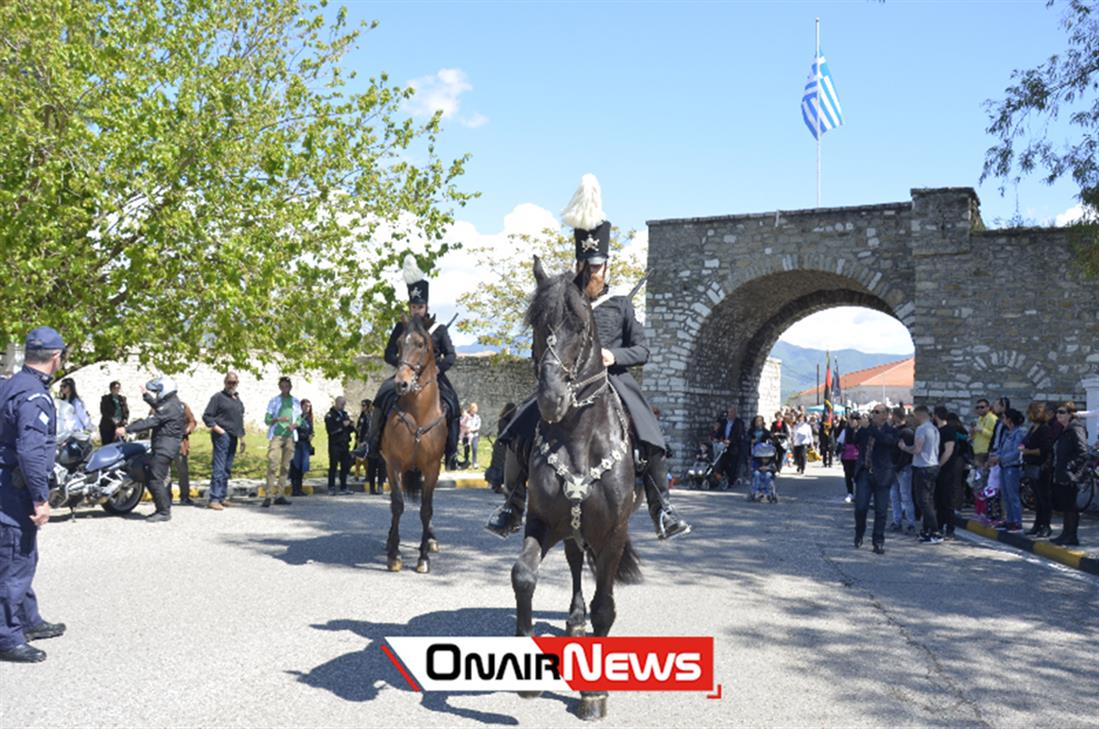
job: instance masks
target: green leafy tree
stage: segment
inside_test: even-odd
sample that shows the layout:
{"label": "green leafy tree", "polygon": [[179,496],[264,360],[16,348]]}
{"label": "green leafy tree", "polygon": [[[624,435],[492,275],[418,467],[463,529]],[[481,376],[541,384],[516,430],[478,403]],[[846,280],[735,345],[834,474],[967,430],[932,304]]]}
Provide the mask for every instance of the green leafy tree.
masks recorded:
{"label": "green leafy tree", "polygon": [[[1069,0],[1061,22],[1067,34],[1068,47],[1063,53],[1052,56],[1036,68],[1015,71],[1003,99],[986,101],[990,122],[987,131],[999,140],[987,151],[981,181],[993,176],[1003,181],[1017,181],[1023,174],[1040,173],[1049,185],[1068,174],[1080,190],[1078,197],[1086,214],[1075,227],[1074,235],[1084,264],[1091,275],[1099,274],[1099,221],[1095,218],[1099,207],[1099,2]],[[1073,140],[1061,145],[1048,137],[1048,124],[1066,115]]]}
{"label": "green leafy tree", "polygon": [[[575,269],[575,249],[572,235],[548,229],[540,234],[510,235],[507,250],[515,252],[511,255],[501,255],[500,249],[487,244],[469,251],[483,261],[491,273],[490,281],[460,296],[457,303],[467,311],[457,324],[459,331],[476,335],[479,344],[496,348],[504,355],[523,356],[529,353],[529,331],[523,322],[525,310],[534,287],[532,268],[534,255],[539,255],[548,274]],[[645,264],[640,251],[627,248],[619,230],[612,227],[610,246],[610,282],[616,290],[621,286],[631,288],[644,276]],[[635,307],[642,309],[643,294],[639,293],[634,300]]]}
{"label": "green leafy tree", "polygon": [[413,91],[390,83],[385,75],[359,80],[340,63],[374,23],[350,29],[344,13],[296,0],[149,0],[11,0],[0,4],[0,343],[20,341],[31,324],[53,324],[70,341],[74,366],[129,356],[171,372],[198,362],[255,370],[266,362],[344,375],[355,367],[353,353],[378,351],[402,302],[388,279],[415,237],[419,263],[426,272],[448,248],[443,236],[454,209],[470,197],[455,186],[467,159],[444,161],[435,152],[440,116],[419,125],[400,110]]}

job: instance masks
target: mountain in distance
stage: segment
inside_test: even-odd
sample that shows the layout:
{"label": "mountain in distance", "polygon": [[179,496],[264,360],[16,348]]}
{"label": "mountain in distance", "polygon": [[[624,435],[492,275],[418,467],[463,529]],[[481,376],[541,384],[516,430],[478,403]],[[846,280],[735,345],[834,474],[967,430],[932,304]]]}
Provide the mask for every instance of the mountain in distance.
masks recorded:
{"label": "mountain in distance", "polygon": [[[825,351],[800,347],[780,340],[771,350],[770,356],[782,360],[781,398],[784,403],[792,394],[816,387],[816,367],[819,362],[821,369],[820,377],[823,384],[825,359]],[[887,363],[905,359],[911,355],[891,353],[867,353],[852,349],[844,349],[832,351],[832,361],[839,366],[841,375]],[[478,344],[456,345],[456,351],[462,354],[491,352],[498,352],[500,348]]]}
{"label": "mountain in distance", "polygon": [[[771,350],[770,356],[782,360],[781,371],[781,395],[783,403],[793,394],[813,388],[817,385],[817,365],[820,365],[820,383],[824,384],[826,351],[800,347],[784,341],[778,341]],[[882,353],[867,353],[852,349],[843,349],[830,352],[833,364],[838,364],[840,374],[844,375],[860,370],[908,358],[912,354]]]}

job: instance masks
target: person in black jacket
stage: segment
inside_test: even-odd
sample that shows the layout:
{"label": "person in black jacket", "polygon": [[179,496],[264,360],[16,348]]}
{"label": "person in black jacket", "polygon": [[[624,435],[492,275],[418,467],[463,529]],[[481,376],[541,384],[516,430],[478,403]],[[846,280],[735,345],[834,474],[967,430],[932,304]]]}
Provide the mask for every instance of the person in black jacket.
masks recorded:
{"label": "person in black jacket", "polygon": [[[338,396],[325,416],[325,425],[328,436],[328,454],[329,458],[328,481],[328,495],[351,495],[347,482],[348,475],[351,466],[350,441],[354,429],[353,424],[345,408],[347,400],[342,396]],[[340,488],[337,493],[335,485],[337,470],[340,478]]]}
{"label": "person in black jacket", "polygon": [[236,372],[228,371],[224,379],[224,389],[212,396],[202,416],[203,423],[211,430],[212,458],[212,466],[208,497],[208,508],[219,511],[230,504],[228,492],[228,482],[231,475],[233,463],[239,447],[241,454],[245,450],[244,405],[238,393],[239,377]]}
{"label": "person in black jacket", "polygon": [[[460,403],[457,393],[445,373],[456,363],[456,352],[449,336],[447,326],[435,320],[428,308],[430,283],[419,269],[413,256],[409,254],[404,261],[404,276],[408,290],[410,316],[420,317],[431,336],[437,371],[436,381],[448,431],[444,457],[448,470],[457,470],[457,444],[459,431]],[[375,408],[371,418],[369,444],[371,451],[380,453],[382,434],[386,420],[396,404],[398,398],[393,380],[391,376],[383,382],[374,399]],[[399,321],[391,332],[384,355],[385,362],[394,367],[399,366],[399,342],[405,331],[405,324]]]}
{"label": "person in black jacket", "polygon": [[181,443],[186,431],[185,416],[182,402],[178,398],[174,381],[170,378],[162,376],[150,381],[141,388],[143,398],[153,409],[153,414],[149,417],[116,429],[116,437],[121,438],[129,434],[152,429],[151,457],[147,487],[152,495],[157,510],[146,518],[146,522],[152,523],[170,520],[171,497],[166,487],[166,480],[172,462],[179,454]]}
{"label": "person in black jacket", "polygon": [[885,405],[877,404],[871,411],[871,425],[859,429],[856,434],[856,441],[859,448],[859,459],[856,466],[855,529],[854,547],[859,548],[863,542],[870,499],[873,495],[875,512],[872,533],[873,551],[877,554],[884,554],[885,526],[891,488],[896,477],[895,458],[898,431],[887,422],[888,410]]}
{"label": "person in black jacket", "polygon": [[1079,546],[1077,530],[1079,522],[1079,510],[1077,506],[1077,492],[1087,466],[1088,458],[1086,431],[1083,422],[1076,416],[1076,406],[1072,401],[1061,404],[1056,410],[1056,418],[1062,428],[1053,445],[1053,486],[1054,506],[1063,512],[1063,529],[1059,536],[1050,540],[1053,543],[1064,546]]}
{"label": "person in black jacket", "polygon": [[100,405],[101,420],[99,428],[102,444],[106,445],[113,442],[117,439],[116,432],[118,428],[126,425],[129,420],[129,411],[126,398],[121,395],[121,382],[115,381],[109,384],[109,393],[102,397]]}

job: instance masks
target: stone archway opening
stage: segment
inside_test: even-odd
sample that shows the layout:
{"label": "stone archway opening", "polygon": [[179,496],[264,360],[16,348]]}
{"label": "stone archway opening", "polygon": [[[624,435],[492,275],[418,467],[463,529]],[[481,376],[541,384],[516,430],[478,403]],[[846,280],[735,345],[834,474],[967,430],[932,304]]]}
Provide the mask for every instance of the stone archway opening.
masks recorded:
{"label": "stone archway opening", "polygon": [[[915,366],[915,347],[910,330],[892,315],[879,310],[862,307],[841,306],[820,311],[800,319],[783,331],[772,349],[760,383],[760,409],[768,414],[782,406],[810,408],[823,405],[826,370],[830,365],[844,384],[841,396],[833,403],[862,409],[872,403],[912,405],[914,398]],[[781,369],[781,386],[773,382],[773,369]],[[781,367],[773,366],[776,361],[781,361]]]}
{"label": "stone archway opening", "polygon": [[730,404],[736,404],[744,417],[759,411],[761,375],[774,346],[784,332],[797,322],[820,312],[839,307],[858,307],[882,313],[897,320],[900,326],[909,326],[897,314],[906,302],[880,290],[873,290],[857,278],[822,270],[795,269],[768,273],[737,285],[713,306],[701,324],[687,369],[690,429],[695,433],[704,432],[714,415]]}

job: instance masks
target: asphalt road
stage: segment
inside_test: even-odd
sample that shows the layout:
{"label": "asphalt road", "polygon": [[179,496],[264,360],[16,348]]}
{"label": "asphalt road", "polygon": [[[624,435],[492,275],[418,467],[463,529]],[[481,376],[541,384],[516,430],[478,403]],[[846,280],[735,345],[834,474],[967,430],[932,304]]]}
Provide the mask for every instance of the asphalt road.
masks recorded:
{"label": "asphalt road", "polygon": [[[222,512],[176,507],[170,524],[150,525],[93,512],[74,523],[56,521],[43,530],[37,589],[45,618],[69,624],[66,636],[38,643],[50,657],[39,665],[0,664],[0,726],[447,726],[474,725],[577,726],[574,694],[524,700],[512,694],[414,694],[380,649],[383,637],[406,635],[512,635],[515,625],[509,574],[520,540],[498,541],[479,526],[499,498],[483,490],[452,490],[438,493],[435,525],[443,547],[429,575],[386,573],[383,561],[389,502],[379,497],[309,497],[270,511],[253,504]],[[842,479],[814,468],[807,477],[780,480],[780,504],[748,504],[741,494],[676,493],[677,503],[696,527],[694,533],[672,544],[658,544],[643,512],[632,523],[647,582],[619,589],[617,635],[675,634],[716,636],[716,673],[725,690],[720,701],[695,694],[613,694],[604,726],[1099,726],[1099,580],[1015,552],[964,539],[933,547],[890,536],[884,557],[851,547],[852,509],[842,503]],[[559,548],[547,558],[535,598],[537,632],[560,633],[569,599],[566,562]],[[412,515],[403,534],[405,563],[412,567],[419,520]]]}

